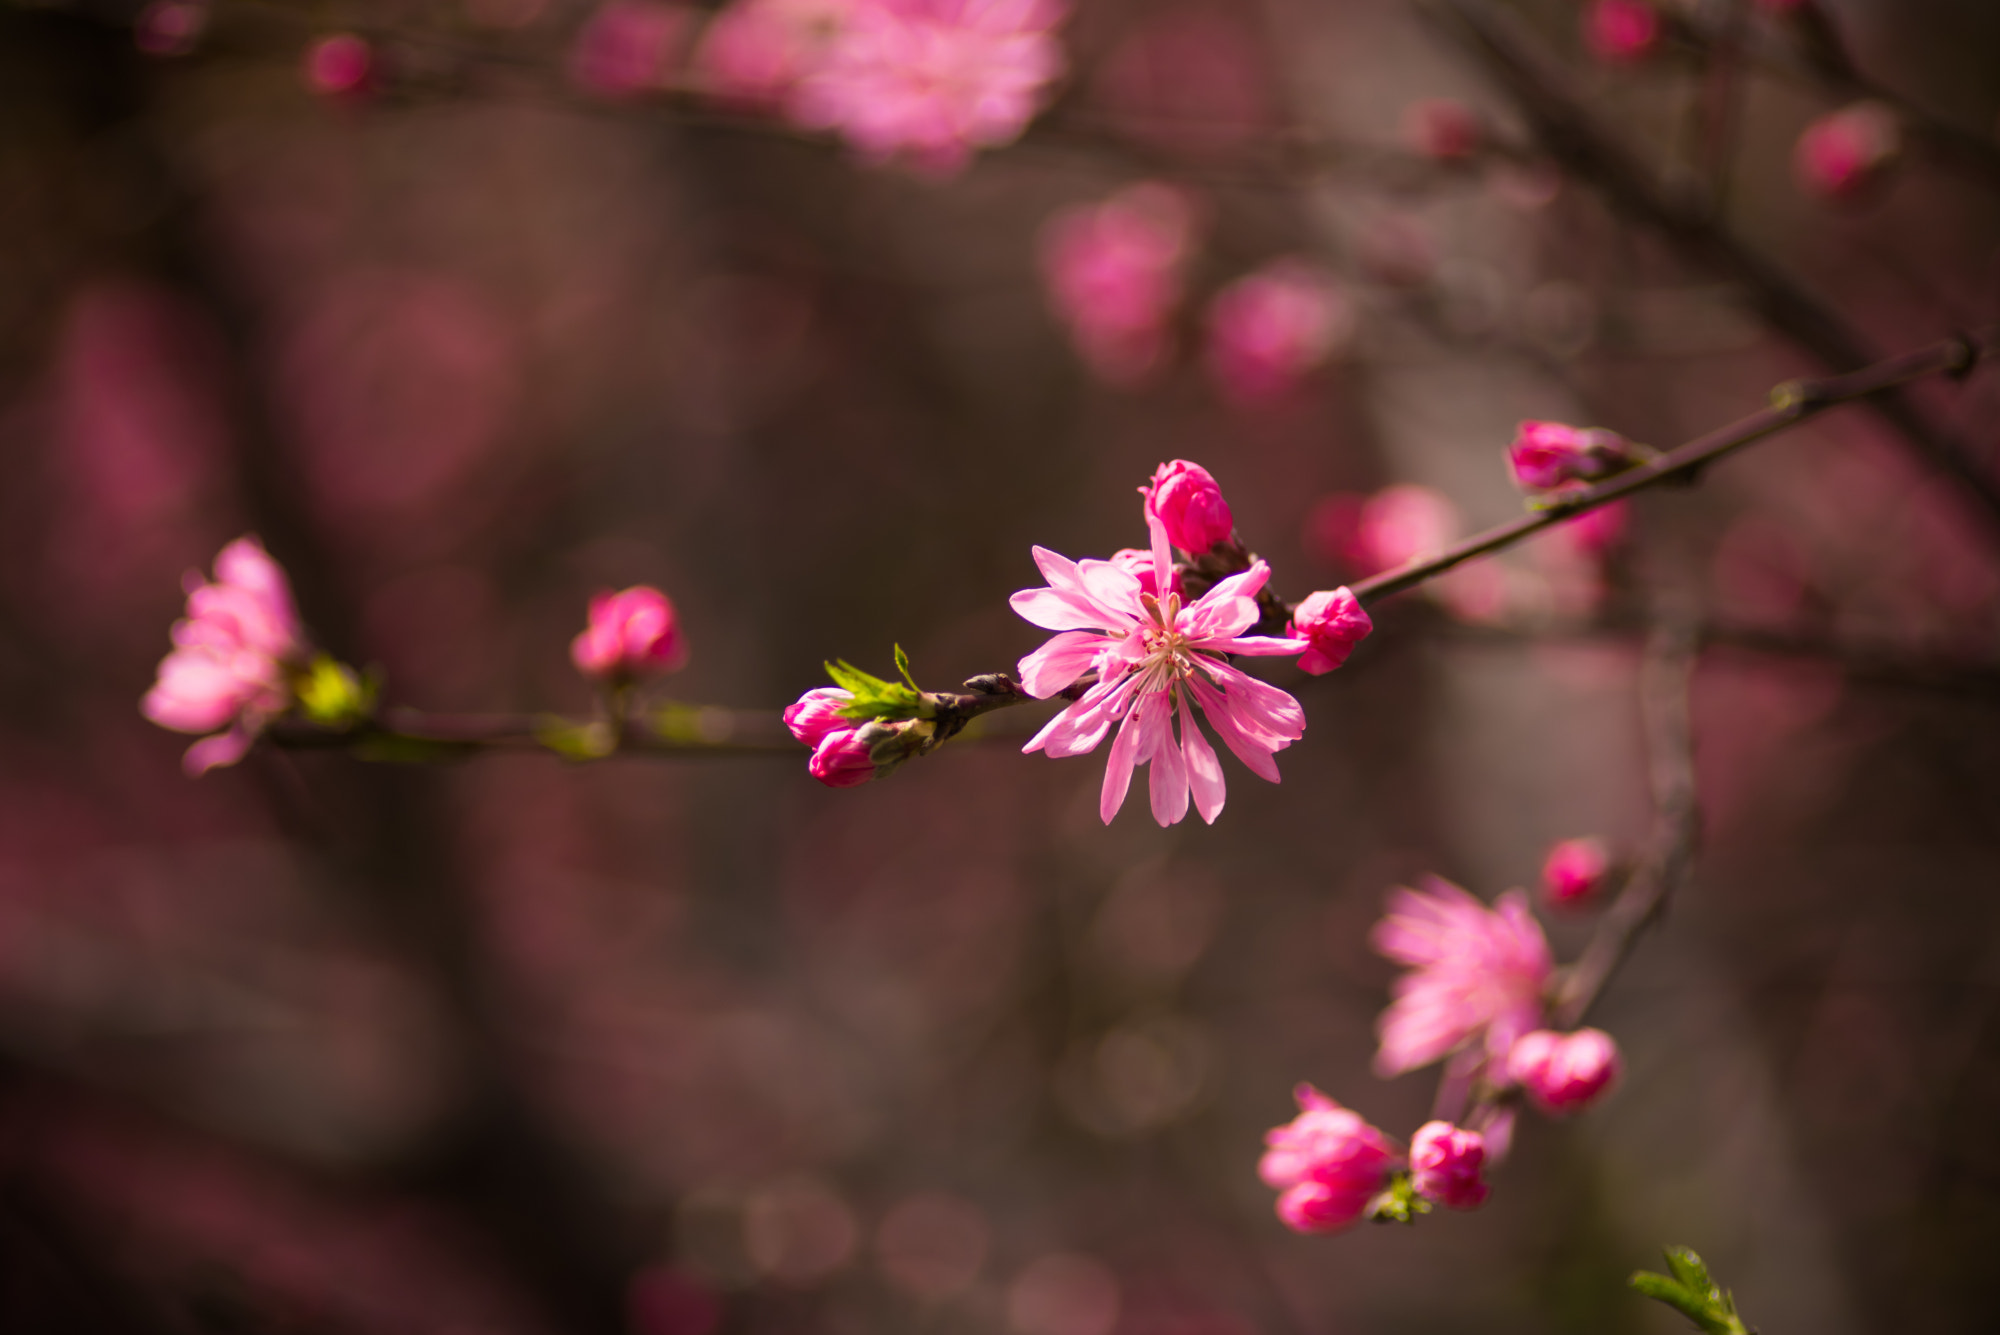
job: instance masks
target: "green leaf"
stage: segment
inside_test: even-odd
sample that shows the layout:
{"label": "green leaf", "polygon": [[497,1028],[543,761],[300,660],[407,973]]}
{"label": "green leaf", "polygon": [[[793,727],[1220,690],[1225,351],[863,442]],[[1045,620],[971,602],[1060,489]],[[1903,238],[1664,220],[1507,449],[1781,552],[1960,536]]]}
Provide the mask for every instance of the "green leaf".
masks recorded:
{"label": "green leaf", "polygon": [[1698,1255],[1686,1247],[1668,1247],[1664,1253],[1673,1277],[1645,1271],[1635,1272],[1628,1281],[1631,1287],[1643,1295],[1672,1306],[1708,1335],[1748,1335],[1747,1329],[1738,1316],[1732,1296],[1719,1287]]}
{"label": "green leaf", "polygon": [[295,673],[293,687],[301,711],[312,722],[330,728],[349,727],[366,717],[374,705],[374,683],[364,683],[354,671],[326,654],[320,654],[305,668]]}
{"label": "green leaf", "polygon": [[899,644],[895,644],[893,648],[894,660],[898,670],[904,680],[912,690],[918,691],[921,695],[921,689],[916,683],[912,674],[908,656]]}
{"label": "green leaf", "polygon": [[934,715],[935,708],[914,685],[888,681],[874,676],[842,660],[834,660],[825,664],[828,675],[837,685],[851,693],[854,699],[838,711],[841,717],[858,720],[927,718]]}
{"label": "green leaf", "polygon": [[1706,1298],[1719,1296],[1719,1291],[1701,1258],[1688,1247],[1669,1247],[1664,1249],[1665,1260],[1674,1277],[1690,1290]]}

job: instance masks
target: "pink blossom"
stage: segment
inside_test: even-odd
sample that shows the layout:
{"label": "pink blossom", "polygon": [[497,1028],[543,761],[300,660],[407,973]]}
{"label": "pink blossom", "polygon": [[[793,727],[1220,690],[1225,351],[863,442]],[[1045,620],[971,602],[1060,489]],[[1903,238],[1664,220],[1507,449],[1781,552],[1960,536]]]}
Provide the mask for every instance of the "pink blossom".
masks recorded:
{"label": "pink blossom", "polygon": [[1565,1034],[1543,1029],[1526,1033],[1514,1043],[1506,1061],[1508,1078],[1519,1083],[1538,1106],[1551,1114],[1566,1114],[1583,1110],[1602,1096],[1614,1084],[1623,1066],[1617,1045],[1608,1034],[1592,1027]]}
{"label": "pink blossom", "polygon": [[838,131],[862,157],[875,162],[901,157],[922,169],[945,175],[962,168],[973,150],[1009,143],[1020,135],[1064,65],[1064,54],[1052,31],[1066,13],[1061,0],[857,0],[846,22],[832,39],[818,65],[800,80],[788,105],[793,120],[808,128]]}
{"label": "pink blossom", "polygon": [[795,737],[813,750],[808,767],[813,777],[832,787],[856,786],[876,777],[869,743],[859,735],[866,721],[845,718],[837,712],[853,700],[852,692],[839,688],[825,687],[811,690],[783,712],[784,722]]}
{"label": "pink blossom", "polygon": [[855,0],[736,0],[718,12],[705,29],[693,59],[698,81],[710,94],[722,100],[747,107],[776,108],[801,79],[817,67],[855,5]]}
{"label": "pink blossom", "polygon": [[1895,112],[1877,102],[1860,102],[1825,115],[1811,123],[1797,140],[1793,158],[1794,174],[1804,191],[1828,201],[1850,201],[1866,194],[1883,179],[1900,154],[1901,133]]}
{"label": "pink blossom", "polygon": [[1156,518],[1163,524],[1169,543],[1197,557],[1229,539],[1234,529],[1232,513],[1213,476],[1202,466],[1181,459],[1161,464],[1148,484],[1138,489],[1145,498],[1144,511],[1149,521]]}
{"label": "pink blossom", "polygon": [[1067,209],[1053,217],[1041,232],[1041,265],[1050,303],[1069,327],[1077,350],[1096,373],[1115,384],[1135,381],[1157,364],[1166,348],[1168,320],[1181,295],[1182,273],[1194,234],[1194,213],[1185,195],[1167,186],[1145,182],[1127,189],[1098,204]]}
{"label": "pink blossom", "polygon": [[1388,1136],[1307,1083],[1294,1090],[1301,1111],[1291,1123],[1269,1130],[1258,1170],[1261,1180],[1282,1193],[1276,1205],[1280,1219],[1294,1231],[1316,1233],[1337,1231],[1357,1222],[1400,1158]]}
{"label": "pink blossom", "polygon": [[[1109,558],[1111,564],[1132,574],[1138,581],[1143,593],[1159,597],[1162,593],[1155,574],[1152,553],[1145,549],[1120,549]],[[1168,591],[1186,598],[1180,570],[1175,566],[1171,573]]]}
{"label": "pink blossom", "polygon": [[1313,267],[1296,260],[1281,260],[1234,282],[1217,294],[1208,311],[1207,366],[1226,394],[1240,402],[1264,402],[1284,396],[1309,372],[1324,362],[1351,336],[1354,317],[1348,299],[1331,278]]}
{"label": "pink blossom", "polygon": [[1523,420],[1508,451],[1509,466],[1516,485],[1527,492],[1547,492],[1575,484],[1592,482],[1620,472],[1638,462],[1641,451],[1617,433],[1598,428],[1582,429],[1551,421]]}
{"label": "pink blossom", "polygon": [[1481,1175],[1488,1157],[1485,1139],[1478,1131],[1463,1129],[1436,1119],[1423,1125],[1412,1138],[1409,1157],[1412,1185],[1419,1194],[1455,1210],[1475,1209],[1485,1201],[1490,1191]]}
{"label": "pink blossom", "polygon": [[649,0],[612,0],[598,8],[583,25],[570,52],[568,69],[571,80],[588,92],[607,98],[633,97],[659,88],[667,77],[669,64],[681,45],[694,18],[690,8],[653,2]]}
{"label": "pink blossom", "polygon": [[1415,152],[1439,162],[1460,162],[1474,155],[1483,145],[1486,130],[1476,113],[1456,99],[1437,98],[1418,101],[1406,108],[1403,119],[1403,137]]}
{"label": "pink blossom", "polygon": [[1584,40],[1593,54],[1608,62],[1618,64],[1632,63],[1642,59],[1652,51],[1660,36],[1661,24],[1657,10],[1642,0],[1592,0],[1582,19]]}
{"label": "pink blossom", "polygon": [[619,592],[601,591],[590,600],[587,628],[572,641],[571,658],[583,675],[606,683],[623,684],[676,669],[686,661],[687,650],[672,603],[657,588],[638,585]]}
{"label": "pink blossom", "polygon": [[1611,866],[1609,852],[1602,840],[1592,837],[1563,840],[1549,850],[1542,869],[1542,881],[1545,901],[1552,906],[1569,907],[1582,906],[1595,898],[1603,886]]}
{"label": "pink blossom", "polygon": [[1294,611],[1288,631],[1292,638],[1305,641],[1308,647],[1299,660],[1300,667],[1309,674],[1322,675],[1339,667],[1345,662],[1355,645],[1372,631],[1372,621],[1349,589],[1342,587],[1334,590],[1313,592]]}
{"label": "pink blossom", "polygon": [[139,50],[151,56],[168,57],[184,55],[193,49],[208,20],[207,5],[199,0],[154,0],[139,13],[134,22],[134,41]]}
{"label": "pink blossom", "polygon": [[[1273,755],[1303,735],[1305,716],[1296,699],[1229,664],[1224,654],[1276,655],[1302,652],[1299,641],[1244,635],[1260,618],[1255,596],[1270,576],[1266,562],[1220,581],[1189,606],[1171,591],[1162,599],[1144,591],[1135,575],[1105,560],[1074,561],[1038,546],[1033,556],[1049,584],[1012,595],[1014,610],[1032,623],[1060,633],[1019,662],[1021,685],[1034,698],[1049,698],[1094,671],[1096,681],[1022,748],[1064,758],[1092,751],[1117,723],[1100,798],[1100,817],[1108,824],[1123,804],[1135,766],[1149,762],[1151,811],[1162,827],[1183,819],[1191,796],[1204,821],[1212,823],[1224,805],[1225,785],[1216,754],[1196,723],[1190,703],[1199,704],[1211,727],[1252,771],[1274,783],[1280,778]],[[1149,515],[1154,570],[1170,566],[1166,525]]]}
{"label": "pink blossom", "polygon": [[287,578],[254,537],[247,536],[227,545],[215,559],[215,582],[204,582],[197,571],[186,576],[187,617],[174,625],[171,633],[175,648],[161,661],[156,681],[141,703],[141,711],[148,720],[174,731],[216,734],[193,744],[183,762],[191,775],[241,759],[267,720],[292,704],[291,672],[301,664],[307,652]]}
{"label": "pink blossom", "polygon": [[304,59],[304,74],[307,85],[312,91],[323,96],[337,98],[356,98],[370,90],[376,75],[375,59],[369,44],[357,35],[341,33],[319,38],[309,46]]}
{"label": "pink blossom", "polygon": [[1400,484],[1385,488],[1368,499],[1361,509],[1354,538],[1356,552],[1366,573],[1392,569],[1437,553],[1449,545],[1458,529],[1458,513],[1450,501],[1437,491],[1415,484]]}
{"label": "pink blossom", "polygon": [[1547,942],[1520,891],[1508,892],[1490,909],[1456,885],[1431,876],[1422,890],[1398,889],[1391,896],[1387,915],[1377,924],[1370,941],[1379,953],[1412,969],[1393,985],[1394,1001],[1378,1022],[1379,1048],[1374,1067],[1386,1078],[1423,1066],[1469,1045],[1482,1043],[1487,1056],[1503,1060],[1516,1039],[1540,1022],[1553,965]]}

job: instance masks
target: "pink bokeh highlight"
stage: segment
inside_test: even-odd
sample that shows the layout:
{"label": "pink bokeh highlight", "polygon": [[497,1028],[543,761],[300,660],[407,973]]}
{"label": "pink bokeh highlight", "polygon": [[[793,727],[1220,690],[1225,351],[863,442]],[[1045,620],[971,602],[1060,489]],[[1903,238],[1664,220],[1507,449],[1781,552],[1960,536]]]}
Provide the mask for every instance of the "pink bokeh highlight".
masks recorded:
{"label": "pink bokeh highlight", "polygon": [[1112,384],[1132,384],[1142,379],[1164,360],[1170,341],[1169,324],[1182,295],[1183,275],[1196,233],[1195,210],[1185,194],[1171,186],[1141,182],[1097,204],[1077,206],[1054,215],[1041,231],[1040,266],[1050,306],[1068,328],[1076,350],[1093,372]]}

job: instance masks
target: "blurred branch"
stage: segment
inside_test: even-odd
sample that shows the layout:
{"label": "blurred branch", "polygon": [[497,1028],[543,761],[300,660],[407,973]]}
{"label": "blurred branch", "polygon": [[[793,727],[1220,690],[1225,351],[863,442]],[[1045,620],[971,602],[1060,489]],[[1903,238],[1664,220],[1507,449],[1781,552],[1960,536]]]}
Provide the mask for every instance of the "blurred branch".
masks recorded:
{"label": "blurred branch", "polygon": [[[1595,187],[1615,210],[1656,230],[1686,262],[1740,285],[1769,326],[1833,371],[1848,372],[1873,360],[1867,341],[1826,304],[1692,205],[1671,197],[1636,156],[1616,141],[1576,96],[1559,66],[1545,56],[1517,21],[1474,0],[1418,0],[1423,11],[1432,15],[1486,70],[1516,105],[1547,152],[1572,176]],[[2000,484],[1894,389],[1900,379],[1870,391],[1870,405],[1925,461],[1957,481],[1976,502],[1991,527],[2000,530]]]}
{"label": "blurred branch", "polygon": [[1699,652],[1699,635],[1694,617],[1676,611],[1662,616],[1650,639],[1640,675],[1639,689],[1655,814],[1646,852],[1629,881],[1604,913],[1582,955],[1565,975],[1552,1008],[1554,1024],[1566,1030],[1580,1024],[1644,930],[1662,913],[1670,897],[1684,885],[1691,870],[1699,836],[1699,813],[1696,801],[1691,712],[1691,683]]}

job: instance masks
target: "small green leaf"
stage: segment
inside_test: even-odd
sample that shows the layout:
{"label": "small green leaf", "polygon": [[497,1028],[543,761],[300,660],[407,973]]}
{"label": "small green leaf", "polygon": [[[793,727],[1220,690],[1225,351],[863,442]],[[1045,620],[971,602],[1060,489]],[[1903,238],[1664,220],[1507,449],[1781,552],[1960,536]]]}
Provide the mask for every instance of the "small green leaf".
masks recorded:
{"label": "small green leaf", "polygon": [[1669,1247],[1664,1249],[1664,1256],[1671,1273],[1688,1289],[1706,1298],[1719,1296],[1717,1288],[1701,1258],[1688,1247]]}
{"label": "small green leaf", "polygon": [[366,717],[374,705],[373,683],[364,683],[354,671],[326,654],[320,654],[305,668],[294,675],[293,688],[301,710],[310,721],[326,727],[348,727]]}
{"label": "small green leaf", "polygon": [[899,644],[895,644],[893,648],[894,660],[898,670],[904,680],[912,690],[918,691],[921,695],[921,689],[916,683],[912,674],[908,656]]}
{"label": "small green leaf", "polygon": [[1674,1277],[1645,1271],[1635,1272],[1627,1282],[1638,1292],[1675,1308],[1708,1335],[1748,1335],[1747,1328],[1738,1316],[1732,1296],[1717,1286],[1698,1254],[1685,1247],[1665,1248],[1666,1261]]}
{"label": "small green leaf", "polygon": [[830,679],[853,696],[852,700],[838,712],[841,717],[857,720],[927,718],[934,715],[936,708],[913,686],[878,678],[840,659],[825,664]]}

